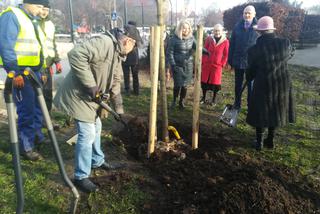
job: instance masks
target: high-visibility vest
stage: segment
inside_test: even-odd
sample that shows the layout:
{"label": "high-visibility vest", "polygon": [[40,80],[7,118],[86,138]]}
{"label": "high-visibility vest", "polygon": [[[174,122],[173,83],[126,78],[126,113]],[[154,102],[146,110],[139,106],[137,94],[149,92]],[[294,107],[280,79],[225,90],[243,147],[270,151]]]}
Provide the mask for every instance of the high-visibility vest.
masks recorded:
{"label": "high-visibility vest", "polygon": [[[20,26],[18,35],[14,49],[15,52],[17,57],[17,62],[18,66],[39,66],[40,63],[41,45],[37,39],[37,36],[32,22],[25,12],[22,10],[18,8],[12,7],[8,7],[1,15],[6,12],[11,11],[16,15],[18,22]],[[0,65],[3,65],[3,61],[0,55]]]}
{"label": "high-visibility vest", "polygon": [[54,43],[55,27],[51,20],[47,20],[49,21],[45,21],[44,26],[44,30],[43,28],[45,35],[45,43],[43,47],[43,52],[44,58],[51,57],[55,57]]}

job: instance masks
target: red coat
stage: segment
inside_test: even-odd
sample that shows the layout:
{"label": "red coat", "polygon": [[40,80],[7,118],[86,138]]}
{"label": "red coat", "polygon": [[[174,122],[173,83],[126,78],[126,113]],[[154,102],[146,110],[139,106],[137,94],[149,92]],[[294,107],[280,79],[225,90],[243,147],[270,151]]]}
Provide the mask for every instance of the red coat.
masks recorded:
{"label": "red coat", "polygon": [[227,63],[229,46],[229,40],[225,37],[223,35],[217,44],[214,39],[210,36],[208,36],[208,37],[205,41],[204,49],[205,47],[208,51],[210,55],[203,55],[202,60],[202,67],[201,82],[210,84],[221,85],[222,69],[226,64]]}

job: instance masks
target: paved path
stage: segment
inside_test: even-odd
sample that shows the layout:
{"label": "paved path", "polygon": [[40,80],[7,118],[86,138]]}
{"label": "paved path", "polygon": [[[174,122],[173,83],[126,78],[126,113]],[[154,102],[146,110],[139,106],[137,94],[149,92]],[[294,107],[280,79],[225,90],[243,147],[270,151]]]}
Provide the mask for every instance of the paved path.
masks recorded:
{"label": "paved path", "polygon": [[320,68],[320,45],[318,45],[318,47],[296,50],[295,54],[293,58],[289,60],[289,63],[292,64],[300,65],[311,66]]}

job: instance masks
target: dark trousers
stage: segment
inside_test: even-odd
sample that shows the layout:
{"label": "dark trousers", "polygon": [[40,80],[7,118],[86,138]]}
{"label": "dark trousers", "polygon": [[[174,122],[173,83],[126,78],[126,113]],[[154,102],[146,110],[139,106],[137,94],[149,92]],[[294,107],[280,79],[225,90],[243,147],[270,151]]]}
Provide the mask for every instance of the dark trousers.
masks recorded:
{"label": "dark trousers", "polygon": [[[243,83],[245,73],[245,69],[235,69],[235,98],[234,105],[236,108],[240,108],[241,106],[241,95],[242,97],[241,91]],[[248,90],[247,103],[249,103],[250,96],[251,94],[252,86],[252,82],[248,82],[247,85]]]}
{"label": "dark trousers", "polygon": [[[36,135],[41,142],[44,138],[43,134],[41,130],[42,127],[43,117],[39,102],[37,96],[33,87],[29,80],[25,79],[25,84],[23,88],[19,89],[14,89],[14,95],[15,103],[17,108],[18,120],[18,134],[21,151],[26,152],[31,151],[34,147],[34,142]],[[38,70],[35,73],[39,81],[41,81],[41,74]]]}
{"label": "dark trousers", "polygon": [[179,87],[180,86],[174,86],[173,93],[174,97],[174,101],[175,103],[178,97],[180,92],[180,97],[179,101],[181,104],[184,100],[186,96],[187,92],[187,87],[183,86]]}
{"label": "dark trousers", "polygon": [[138,69],[138,65],[123,65],[124,81],[125,90],[126,92],[130,92],[130,69],[132,74],[133,90],[134,94],[139,94],[139,79],[138,74],[139,70]]}
{"label": "dark trousers", "polygon": [[48,67],[45,72],[45,73],[47,77],[47,81],[43,86],[43,93],[47,108],[50,113],[52,108],[53,94],[53,77],[50,73],[50,71]]}

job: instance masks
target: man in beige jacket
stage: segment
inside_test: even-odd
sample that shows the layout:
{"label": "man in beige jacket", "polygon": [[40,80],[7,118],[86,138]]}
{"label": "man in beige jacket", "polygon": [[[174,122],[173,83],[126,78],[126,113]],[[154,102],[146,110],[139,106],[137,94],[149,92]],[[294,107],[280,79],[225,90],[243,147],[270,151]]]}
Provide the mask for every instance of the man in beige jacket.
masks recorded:
{"label": "man in beige jacket", "polygon": [[122,32],[117,31],[116,35],[112,35],[108,32],[104,35],[97,36],[77,46],[68,53],[68,57],[71,69],[58,91],[54,99],[55,106],[75,119],[77,129],[78,137],[75,150],[75,168],[74,181],[76,186],[83,191],[88,192],[96,192],[98,188],[89,178],[91,172],[91,168],[99,168],[107,170],[116,168],[109,163],[105,162],[105,157],[100,145],[101,121],[97,113],[99,106],[94,100],[98,93],[109,93],[114,104],[115,110],[120,115],[124,113],[120,91],[120,85],[122,69],[121,64],[125,57],[133,48],[138,38],[136,31],[129,26],[125,26],[124,31]]}

